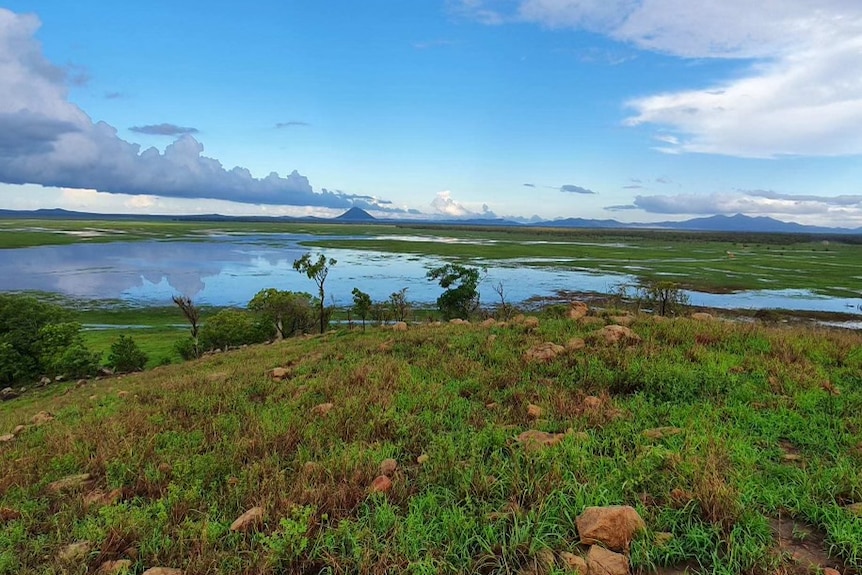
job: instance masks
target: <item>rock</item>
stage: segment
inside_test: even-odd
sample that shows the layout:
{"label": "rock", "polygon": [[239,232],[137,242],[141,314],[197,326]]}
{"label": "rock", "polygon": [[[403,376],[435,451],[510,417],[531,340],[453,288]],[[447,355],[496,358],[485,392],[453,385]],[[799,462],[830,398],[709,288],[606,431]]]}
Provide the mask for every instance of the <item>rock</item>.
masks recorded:
{"label": "rock", "polygon": [[608,506],[606,507],[587,507],[576,519],[577,530],[582,543],[589,544],[600,543],[610,549],[619,551],[626,550],[635,534],[646,527],[644,522],[635,509],[630,506]]}
{"label": "rock", "polygon": [[530,316],[525,318],[522,323],[522,324],[526,331],[533,331],[539,328],[540,323],[538,318]]}
{"label": "rock", "polygon": [[129,394],[129,392],[122,390],[120,391],[118,391],[117,396],[120,398],[124,398],[128,396]]}
{"label": "rock", "polygon": [[67,545],[58,552],[57,559],[62,562],[68,563],[75,562],[80,562],[86,559],[87,556],[92,549],[92,544],[88,541],[81,541]]}
{"label": "rock", "polygon": [[290,370],[286,368],[282,367],[278,367],[273,369],[269,372],[272,379],[276,381],[281,381],[286,378],[290,376]]}
{"label": "rock", "polygon": [[370,488],[371,493],[377,493],[379,492],[384,493],[389,491],[392,487],[392,483],[390,479],[385,475],[380,475],[374,479]]}
{"label": "rock", "polygon": [[683,432],[683,430],[677,427],[665,427],[660,427],[646,430],[642,432],[643,436],[649,439],[658,440],[664,439],[664,438],[677,435]]}
{"label": "rock", "polygon": [[587,560],[589,571],[589,575],[628,575],[629,571],[628,559],[624,555],[610,551],[598,545],[593,545],[588,552]]}
{"label": "rock", "polygon": [[468,325],[470,322],[466,320],[459,318],[454,318],[449,321],[450,324],[455,325]]}
{"label": "rock", "polygon": [[584,339],[580,338],[572,338],[567,341],[565,348],[569,351],[577,351],[585,348],[586,344]]}
{"label": "rock", "polygon": [[852,514],[862,518],[862,502],[858,502],[846,506],[845,509]]}
{"label": "rock", "polygon": [[403,332],[408,330],[408,324],[405,322],[401,321],[396,323],[392,326],[393,331],[399,331]]}
{"label": "rock", "polygon": [[395,472],[397,470],[398,464],[396,460],[392,458],[387,458],[381,462],[380,467],[380,474],[384,476],[391,477]]}
{"label": "rock", "polygon": [[565,352],[565,348],[557,344],[550,342],[546,342],[529,349],[524,355],[524,359],[527,361],[533,361],[544,362],[549,361],[561,354]]}
{"label": "rock", "polygon": [[54,416],[50,413],[46,411],[41,411],[34,415],[31,420],[33,424],[38,426],[53,420]]}
{"label": "rock", "polygon": [[59,480],[53,482],[48,485],[48,490],[53,493],[58,493],[79,488],[87,484],[91,479],[91,475],[88,473],[84,473],[67,476]]}
{"label": "rock", "polygon": [[698,321],[711,321],[715,319],[713,315],[703,312],[698,312],[690,315],[691,319]]}
{"label": "rock", "polygon": [[523,432],[517,436],[516,440],[523,445],[529,451],[536,451],[546,447],[550,447],[559,444],[566,436],[566,434],[560,433],[549,433],[537,430],[529,430]]}
{"label": "rock", "polygon": [[92,507],[107,506],[113,505],[121,499],[123,493],[121,489],[115,489],[107,493],[100,489],[96,489],[83,496],[83,503],[85,508],[88,509]]}
{"label": "rock", "polygon": [[79,388],[82,387],[88,383],[89,382],[85,379],[80,379],[76,381],[75,388]]}
{"label": "rock", "polygon": [[61,382],[65,380],[65,377],[62,375],[56,375],[54,379],[55,382]]}
{"label": "rock", "polygon": [[417,457],[416,462],[419,464],[424,464],[429,461],[429,457],[428,455],[423,453]]}
{"label": "rock", "polygon": [[42,377],[39,382],[40,387],[41,386],[45,386],[51,383],[51,379],[47,377]]}
{"label": "rock", "polygon": [[570,552],[563,551],[559,553],[560,558],[565,566],[567,572],[574,573],[578,575],[588,575],[588,567],[586,561],[581,557]]}
{"label": "rock", "polygon": [[230,529],[233,532],[246,532],[256,527],[262,523],[264,515],[264,508],[257,506],[246,511],[241,515],[231,524]]}
{"label": "rock", "polygon": [[7,387],[0,390],[0,400],[10,400],[15,398],[21,395],[11,387]]}
{"label": "rock", "polygon": [[14,435],[18,435],[27,429],[28,428],[24,425],[19,425],[14,428],[12,432]]}
{"label": "rock", "polygon": [[145,571],[140,575],[183,575],[183,571],[179,569],[166,567],[153,567]]}
{"label": "rock", "polygon": [[15,439],[15,435],[11,433],[8,434],[0,435],[0,443],[3,443],[10,442]]}
{"label": "rock", "polygon": [[323,403],[315,406],[309,411],[313,415],[321,416],[325,416],[331,411],[334,406],[334,403]]}
{"label": "rock", "polygon": [[493,326],[497,323],[495,319],[493,318],[489,318],[485,320],[480,324],[482,327],[489,328]]}
{"label": "rock", "polygon": [[98,395],[94,394],[90,396],[87,398],[91,401],[95,401],[98,400]]}
{"label": "rock", "polygon": [[607,345],[612,345],[620,343],[624,343],[628,344],[640,342],[641,338],[630,329],[620,325],[608,325],[594,334]]}
{"label": "rock", "polygon": [[825,568],[822,568],[822,575],[841,575],[841,574],[838,570],[831,568],[827,567],[823,567]]}
{"label": "rock", "polygon": [[0,522],[4,523],[10,521],[18,519],[22,517],[22,514],[18,511],[14,509],[6,507],[0,507]]}
{"label": "rock", "polygon": [[583,302],[577,301],[571,303],[568,310],[567,315],[569,319],[574,320],[579,320],[587,316],[589,312],[589,308],[587,304]]}
{"label": "rock", "polygon": [[541,407],[537,405],[533,404],[529,404],[527,407],[527,416],[533,419],[537,419],[541,417],[543,413],[543,411]]}
{"label": "rock", "polygon": [[132,561],[127,559],[123,559],[121,560],[107,561],[101,564],[96,573],[96,575],[125,575],[131,571]]}

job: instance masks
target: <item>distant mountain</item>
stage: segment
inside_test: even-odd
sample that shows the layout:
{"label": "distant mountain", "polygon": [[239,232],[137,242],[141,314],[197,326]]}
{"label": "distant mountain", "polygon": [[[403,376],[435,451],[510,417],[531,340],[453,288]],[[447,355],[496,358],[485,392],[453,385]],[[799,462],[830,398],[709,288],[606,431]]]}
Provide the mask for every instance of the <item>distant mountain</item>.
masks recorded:
{"label": "distant mountain", "polygon": [[334,219],[336,220],[346,222],[371,222],[376,221],[376,218],[371,215],[363,209],[357,207],[353,207]]}

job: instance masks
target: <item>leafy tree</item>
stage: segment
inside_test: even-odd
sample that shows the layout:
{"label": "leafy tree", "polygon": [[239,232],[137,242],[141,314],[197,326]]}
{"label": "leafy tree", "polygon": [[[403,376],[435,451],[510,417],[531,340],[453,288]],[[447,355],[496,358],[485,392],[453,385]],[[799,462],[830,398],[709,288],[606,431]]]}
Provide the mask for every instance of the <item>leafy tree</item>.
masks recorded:
{"label": "leafy tree", "polygon": [[397,321],[402,322],[406,320],[410,313],[411,309],[410,305],[406,298],[407,287],[392,293],[389,298],[389,305],[393,318]]}
{"label": "leafy tree", "polygon": [[481,277],[479,268],[468,267],[457,264],[446,264],[428,272],[427,279],[438,281],[440,286],[445,290],[437,300],[437,307],[446,319],[458,318],[467,319],[479,307],[479,296],[478,287]]}
{"label": "leafy tree", "polygon": [[641,284],[638,289],[638,299],[640,305],[650,308],[656,313],[662,316],[673,315],[681,312],[684,307],[688,305],[689,299],[678,283],[667,281],[654,281]]}
{"label": "leafy tree", "polygon": [[48,323],[39,330],[39,358],[43,370],[50,375],[62,375],[70,377],[82,377],[92,375],[98,371],[100,355],[88,350],[80,333],[81,325],[75,322]]}
{"label": "leafy tree", "polygon": [[307,330],[313,325],[312,311],[313,297],[309,293],[278,290],[273,288],[268,288],[258,292],[248,304],[249,310],[258,313],[274,324],[276,333],[279,338],[289,337]]}
{"label": "leafy tree", "polygon": [[[200,357],[199,337],[200,319],[200,310],[193,303],[190,297],[175,295],[172,298],[173,302],[178,306],[191,327],[191,347],[192,357]],[[178,350],[183,357],[189,359],[183,353],[178,346]]]}
{"label": "leafy tree", "polygon": [[357,315],[361,318],[362,322],[363,332],[365,329],[365,322],[371,311],[372,307],[372,301],[370,295],[362,291],[357,288],[353,288],[352,292],[353,298],[353,309]]}
{"label": "leafy tree", "polygon": [[125,373],[143,370],[148,360],[148,356],[140,348],[131,336],[121,335],[112,343],[108,357],[107,364],[116,372],[121,373]]}
{"label": "leafy tree", "polygon": [[269,321],[261,321],[253,315],[242,310],[230,309],[223,309],[208,319],[203,325],[200,331],[200,347],[205,350],[224,349],[244,345],[264,342],[273,336],[275,332],[274,326]]}
{"label": "leafy tree", "polygon": [[318,304],[319,310],[320,332],[323,333],[328,322],[328,314],[325,313],[325,294],[324,285],[330,268],[338,262],[332,258],[327,259],[323,254],[320,254],[317,260],[313,261],[310,253],[306,253],[300,258],[293,262],[294,269],[304,274],[315,282],[318,288],[319,294]]}

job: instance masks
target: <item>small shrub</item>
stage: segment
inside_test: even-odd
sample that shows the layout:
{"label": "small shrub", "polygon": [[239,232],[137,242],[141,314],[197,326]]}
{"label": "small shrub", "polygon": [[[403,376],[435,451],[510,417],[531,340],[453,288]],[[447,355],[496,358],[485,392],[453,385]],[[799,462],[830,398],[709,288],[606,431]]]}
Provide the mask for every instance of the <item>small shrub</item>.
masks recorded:
{"label": "small shrub", "polygon": [[124,373],[143,370],[146,364],[148,357],[139,347],[132,337],[124,335],[120,335],[120,337],[112,344],[108,358],[108,366],[112,368],[115,372]]}
{"label": "small shrub", "polygon": [[192,337],[188,337],[178,340],[173,346],[182,359],[186,360],[190,360],[198,357],[198,347]]}

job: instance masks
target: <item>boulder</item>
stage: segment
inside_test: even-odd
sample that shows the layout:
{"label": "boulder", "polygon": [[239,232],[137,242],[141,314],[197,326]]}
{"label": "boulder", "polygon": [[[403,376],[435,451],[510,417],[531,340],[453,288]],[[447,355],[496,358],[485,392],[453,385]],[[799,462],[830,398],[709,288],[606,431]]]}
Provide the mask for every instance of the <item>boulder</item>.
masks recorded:
{"label": "boulder", "polygon": [[45,386],[51,383],[51,379],[47,377],[42,377],[39,382],[38,386]]}
{"label": "boulder", "polygon": [[372,483],[370,489],[371,493],[384,493],[389,491],[392,487],[392,481],[385,475],[381,475],[376,477]]}
{"label": "boulder", "polygon": [[574,320],[579,320],[587,316],[589,312],[589,308],[587,304],[583,302],[577,301],[571,303],[568,310],[567,315],[569,319]]}
{"label": "boulder", "polygon": [[107,561],[101,564],[96,573],[96,575],[125,575],[131,571],[132,561],[127,559],[123,559],[121,560]]}
{"label": "boulder", "polygon": [[570,552],[563,551],[559,555],[567,572],[576,574],[577,575],[588,575],[588,567],[586,561],[581,557]]}
{"label": "boulder", "polygon": [[587,560],[589,572],[589,575],[628,575],[629,571],[628,559],[624,555],[610,551],[598,545],[593,545],[588,552]]}
{"label": "boulder", "polygon": [[33,424],[38,426],[53,420],[54,416],[50,413],[46,411],[41,411],[33,416],[32,420],[31,420]]}
{"label": "boulder", "polygon": [[60,492],[76,489],[85,486],[91,479],[91,475],[88,473],[82,473],[68,476],[53,482],[48,485],[48,490],[53,493],[62,493]]}
{"label": "boulder", "polygon": [[0,390],[0,400],[10,400],[15,398],[21,395],[17,391],[10,387],[7,387]]}
{"label": "boulder", "polygon": [[27,429],[28,428],[24,425],[17,425],[13,430],[12,432],[14,435],[18,435]]}
{"label": "boulder", "polygon": [[522,324],[526,331],[533,331],[539,328],[540,323],[538,318],[532,316],[524,318]]}
{"label": "boulder", "polygon": [[532,419],[537,419],[541,417],[543,413],[543,409],[539,406],[534,404],[529,404],[527,407],[527,416]]}
{"label": "boulder", "polygon": [[567,341],[565,346],[566,350],[571,351],[577,351],[585,348],[586,344],[584,339],[580,338],[572,338]]}
{"label": "boulder", "polygon": [[610,549],[620,551],[628,549],[629,544],[635,534],[644,529],[646,525],[635,509],[630,506],[609,506],[605,507],[588,507],[576,519],[577,530],[582,543],[589,544],[599,543]]}
{"label": "boulder", "polygon": [[468,325],[470,322],[466,320],[459,318],[454,318],[449,321],[450,324],[455,325]]}
{"label": "boulder", "polygon": [[74,562],[83,562],[92,549],[92,543],[88,541],[81,541],[73,543],[67,545],[60,550],[57,555],[57,559],[61,562],[69,563]]}
{"label": "boulder", "polygon": [[269,372],[272,379],[276,381],[281,381],[286,378],[290,376],[290,369],[283,367],[276,367]]}
{"label": "boulder", "polygon": [[264,515],[264,508],[257,506],[246,511],[241,515],[231,524],[230,529],[233,532],[245,532],[253,529],[262,523]]}
{"label": "boulder", "polygon": [[382,461],[379,468],[380,474],[389,477],[393,476],[396,470],[397,470],[398,464],[396,460],[392,458],[387,458]]}
{"label": "boulder", "polygon": [[0,435],[0,443],[3,443],[10,442],[15,439],[15,435],[11,433],[7,434]]}
{"label": "boulder", "polygon": [[608,325],[596,332],[595,336],[606,344],[611,345],[622,343],[630,344],[640,342],[641,338],[627,327],[619,325]]}
{"label": "boulder", "polygon": [[557,344],[550,342],[546,342],[529,349],[524,355],[524,360],[529,361],[544,362],[549,361],[555,358],[559,355],[565,352],[565,348]]}
{"label": "boulder", "polygon": [[480,324],[482,327],[489,328],[493,326],[497,323],[495,319],[493,318],[489,318],[485,320]]}

